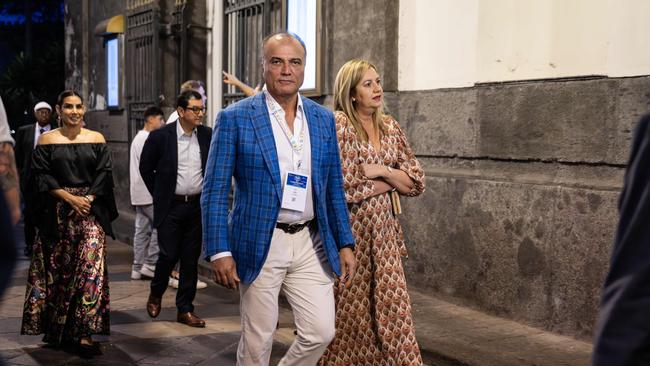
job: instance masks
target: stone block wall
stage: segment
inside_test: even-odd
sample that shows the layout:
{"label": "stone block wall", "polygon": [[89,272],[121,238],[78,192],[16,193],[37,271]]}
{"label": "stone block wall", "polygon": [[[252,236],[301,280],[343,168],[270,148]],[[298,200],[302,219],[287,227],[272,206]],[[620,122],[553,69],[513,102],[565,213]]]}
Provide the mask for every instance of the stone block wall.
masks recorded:
{"label": "stone block wall", "polygon": [[613,79],[553,80],[485,85],[462,89],[394,93],[390,98],[391,109],[403,126],[427,174],[427,190],[423,196],[404,200],[405,213],[401,219],[410,253],[405,265],[410,285],[478,309],[554,331],[586,339],[591,337],[599,305],[602,282],[606,274],[618,215],[617,206],[634,125],[650,105],[650,77]]}
{"label": "stone block wall", "polygon": [[[597,314],[602,283],[607,270],[618,215],[617,206],[634,125],[650,106],[650,77],[620,78],[595,77],[481,84],[468,88],[410,91],[399,91],[397,57],[418,57],[414,55],[398,55],[397,39],[398,5],[390,0],[375,0],[361,8],[352,0],[325,0],[328,57],[325,61],[326,83],[333,84],[337,71],[344,62],[353,58],[363,58],[375,63],[384,82],[388,109],[402,125],[415,152],[425,169],[427,189],[422,197],[404,199],[404,214],[400,219],[411,256],[404,261],[409,285],[450,301],[549,330],[590,340]],[[333,104],[330,88],[325,104]]]}

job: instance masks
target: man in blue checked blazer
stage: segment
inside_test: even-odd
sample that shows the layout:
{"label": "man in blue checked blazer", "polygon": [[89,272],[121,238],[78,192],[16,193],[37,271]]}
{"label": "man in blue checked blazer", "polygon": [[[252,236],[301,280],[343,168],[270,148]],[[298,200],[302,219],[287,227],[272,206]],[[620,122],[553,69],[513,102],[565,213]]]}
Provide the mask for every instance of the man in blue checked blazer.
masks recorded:
{"label": "man in blue checked blazer", "polygon": [[[263,74],[267,90],[228,107],[218,115],[209,154],[201,200],[203,223],[204,251],[211,263],[217,282],[232,289],[240,287],[242,331],[237,354],[237,365],[268,365],[278,314],[278,295],[282,290],[293,308],[297,331],[296,339],[281,361],[279,365],[315,365],[335,334],[333,284],[336,275],[344,285],[351,282],[356,266],[353,250],[353,241],[344,194],[334,118],[331,112],[298,94],[304,75],[305,47],[300,39],[286,32],[268,36],[263,43]],[[228,213],[228,197],[233,176],[235,188],[233,209]]]}

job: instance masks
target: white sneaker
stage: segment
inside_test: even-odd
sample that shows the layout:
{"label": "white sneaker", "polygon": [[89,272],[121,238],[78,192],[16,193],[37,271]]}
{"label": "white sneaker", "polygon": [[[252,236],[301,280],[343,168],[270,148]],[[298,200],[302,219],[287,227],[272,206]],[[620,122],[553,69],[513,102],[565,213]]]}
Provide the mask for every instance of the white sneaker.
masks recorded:
{"label": "white sneaker", "polygon": [[203,289],[207,287],[207,283],[204,282],[199,279],[197,279],[197,289]]}
{"label": "white sneaker", "polygon": [[155,267],[149,266],[151,265],[144,264],[141,269],[140,272],[140,274],[146,277],[153,278],[155,274]]}
{"label": "white sneaker", "polygon": [[141,278],[141,273],[138,271],[132,270],[131,275],[131,279],[134,280],[140,280]]}
{"label": "white sneaker", "polygon": [[[170,276],[169,278],[168,285],[169,286],[173,288],[178,289],[179,285],[179,280],[174,278]],[[197,279],[197,289],[202,289],[207,288],[207,283]]]}

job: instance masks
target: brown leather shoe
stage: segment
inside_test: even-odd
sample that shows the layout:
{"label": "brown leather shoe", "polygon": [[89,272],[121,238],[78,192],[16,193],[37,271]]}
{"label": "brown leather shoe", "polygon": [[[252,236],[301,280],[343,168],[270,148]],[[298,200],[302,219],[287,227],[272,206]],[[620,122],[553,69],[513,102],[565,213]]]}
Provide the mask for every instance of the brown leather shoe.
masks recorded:
{"label": "brown leather shoe", "polygon": [[147,301],[146,307],[148,315],[152,318],[156,318],[160,313],[161,309],[161,298],[157,298],[151,295],[149,295],[149,297]]}
{"label": "brown leather shoe", "polygon": [[192,327],[205,327],[205,321],[200,318],[191,312],[181,313],[179,312],[177,315],[177,322],[182,323]]}

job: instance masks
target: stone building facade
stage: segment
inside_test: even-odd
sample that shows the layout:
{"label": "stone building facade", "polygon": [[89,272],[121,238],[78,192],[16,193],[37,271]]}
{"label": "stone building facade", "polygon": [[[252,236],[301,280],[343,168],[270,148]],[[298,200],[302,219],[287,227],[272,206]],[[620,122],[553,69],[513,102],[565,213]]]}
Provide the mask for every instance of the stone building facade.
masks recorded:
{"label": "stone building facade", "polygon": [[[329,106],[337,69],[350,58],[364,58],[376,63],[382,76],[388,109],[402,125],[427,174],[427,190],[422,197],[404,200],[403,226],[410,255],[404,262],[410,285],[446,300],[553,331],[586,339],[591,337],[617,220],[617,204],[634,124],[650,105],[650,44],[639,35],[648,6],[643,0],[631,1],[612,9],[612,2],[579,0],[544,2],[495,0],[488,9],[480,0],[369,0],[319,0],[321,91],[313,98]],[[67,0],[66,5],[67,85],[82,90],[89,101],[91,126],[101,130],[109,139],[115,163],[121,218],[127,223],[131,210],[128,199],[128,152],[130,123],[126,112],[101,109],[98,86],[104,83],[101,42],[88,32],[101,20],[126,11],[126,1]],[[207,80],[211,123],[223,100],[220,51],[224,51],[224,1],[188,1],[194,23],[207,25],[207,34],[191,41],[194,64],[187,65],[187,76]],[[161,78],[161,89],[167,101],[175,95],[176,68],[170,66]],[[170,38],[162,42],[160,63],[171,62],[179,56]],[[163,14],[177,4],[160,0]],[[130,231],[122,230],[122,239],[128,239]]]}

